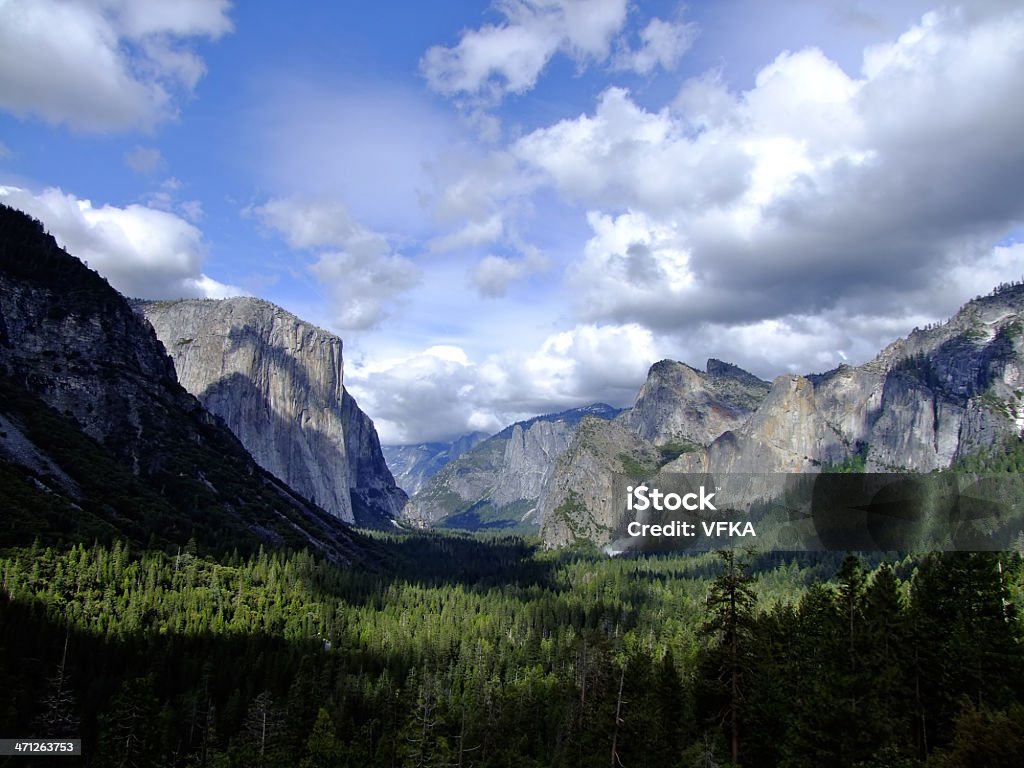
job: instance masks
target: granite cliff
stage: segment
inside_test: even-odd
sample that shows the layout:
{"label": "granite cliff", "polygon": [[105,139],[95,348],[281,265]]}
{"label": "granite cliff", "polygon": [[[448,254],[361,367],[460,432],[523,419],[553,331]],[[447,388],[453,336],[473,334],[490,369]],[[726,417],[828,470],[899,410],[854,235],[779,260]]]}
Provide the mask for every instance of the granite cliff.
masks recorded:
{"label": "granite cliff", "polygon": [[594,405],[538,417],[513,424],[448,464],[411,498],[403,516],[413,524],[422,527],[437,525],[467,529],[524,527],[536,529],[538,505],[558,458],[568,447],[578,424],[586,417],[605,419],[618,415],[618,410],[603,404]]}
{"label": "granite cliff", "polygon": [[43,538],[73,536],[85,539],[123,537],[143,545],[182,546],[192,537],[200,547],[253,550],[261,544],[314,547],[337,560],[350,560],[359,548],[345,527],[258,467],[233,434],[178,383],[173,364],[151,328],[104,279],[58,247],[38,222],[15,210],[0,205],[0,470],[4,500],[3,539],[14,542],[25,530]]}
{"label": "granite cliff", "polygon": [[652,366],[632,408],[620,417],[621,424],[641,438],[657,445],[674,442],[706,446],[725,431],[739,428],[767,395],[770,384],[737,367],[712,358],[707,363],[705,373],[680,362],[664,360]]}
{"label": "granite cliff", "polygon": [[490,436],[486,432],[472,432],[449,442],[430,442],[411,445],[402,445],[382,446],[382,451],[388,466],[395,478],[396,483],[409,495],[415,494],[435,475],[447,464],[456,459]]}
{"label": "granite cliff", "polygon": [[221,300],[184,300],[135,303],[173,359],[180,382],[212,413],[222,418],[260,465],[298,492],[345,522],[378,527],[399,514],[407,498],[386,466],[374,425],[344,388],[342,340],[269,303],[252,297]]}
{"label": "granite cliff", "polygon": [[966,304],[949,322],[924,330],[917,330],[888,346],[873,360],[859,367],[843,366],[821,375],[777,377],[767,398],[744,426],[731,434],[722,434],[703,452],[680,458],[670,469],[706,469],[716,472],[816,472],[822,465],[859,461],[867,471],[905,471],[926,472],[949,466],[955,459],[991,447],[1008,435],[1019,435],[1024,421],[1024,286],[1009,286]]}
{"label": "granite cliff", "polygon": [[[993,449],[1009,437],[1020,437],[1024,426],[1024,285],[1008,285],[968,303],[948,322],[913,333],[889,345],[874,359],[861,366],[843,366],[823,374],[780,376],[769,386],[734,367],[710,360],[706,375],[679,363],[664,361],[653,366],[632,410],[619,417],[617,425],[580,430],[553,474],[542,508],[542,536],[553,547],[584,537],[602,545],[621,516],[606,492],[610,475],[619,472],[648,479],[660,472],[743,473],[813,473],[835,465],[877,472],[899,471],[930,472],[976,452]],[[749,485],[751,497],[770,495],[772,488]],[[729,377],[727,389],[712,381],[724,371]]]}

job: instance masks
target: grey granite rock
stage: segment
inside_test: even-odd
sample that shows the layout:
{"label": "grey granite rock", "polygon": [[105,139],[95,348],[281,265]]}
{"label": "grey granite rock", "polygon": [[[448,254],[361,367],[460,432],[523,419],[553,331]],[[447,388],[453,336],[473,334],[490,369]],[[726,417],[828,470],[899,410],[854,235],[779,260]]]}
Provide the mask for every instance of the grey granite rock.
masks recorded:
{"label": "grey granite rock", "polygon": [[265,301],[252,298],[137,302],[135,307],[146,316],[173,359],[180,382],[234,432],[260,465],[333,515],[349,523],[373,523],[399,514],[406,495],[396,486],[382,456],[375,428],[344,388],[342,340]]}

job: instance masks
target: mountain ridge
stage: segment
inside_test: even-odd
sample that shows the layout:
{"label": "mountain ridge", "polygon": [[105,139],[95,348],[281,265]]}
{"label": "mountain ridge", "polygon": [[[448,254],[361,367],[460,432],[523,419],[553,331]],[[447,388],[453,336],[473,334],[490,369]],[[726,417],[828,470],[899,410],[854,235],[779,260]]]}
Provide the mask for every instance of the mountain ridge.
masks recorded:
{"label": "mountain ridge", "polygon": [[344,387],[343,340],[262,299],[241,297],[217,300],[134,301],[133,306],[150,322],[174,361],[180,382],[210,411],[221,418],[265,469],[345,522],[376,527],[389,526],[407,500],[385,464],[374,425]]}
{"label": "mountain ridge", "polygon": [[446,465],[491,436],[484,432],[471,432],[448,442],[438,441],[406,445],[382,445],[382,451],[388,466],[395,478],[396,483],[410,496],[418,491]]}
{"label": "mountain ridge", "polygon": [[509,425],[444,467],[412,497],[403,514],[407,521],[418,527],[428,527],[452,518],[455,528],[537,528],[537,505],[557,458],[568,446],[576,426],[585,418],[614,418],[622,411],[603,403],[594,404],[538,416]]}
{"label": "mountain ridge", "polygon": [[340,563],[362,558],[362,545],[346,528],[261,469],[228,430],[179,384],[173,364],[152,329],[102,277],[59,247],[41,224],[20,211],[0,205],[0,381],[5,395],[0,401],[4,427],[0,442],[0,462],[9,507],[3,534],[11,540],[35,529],[48,538],[88,535],[106,539],[120,535],[143,545],[182,546],[192,537],[206,549],[253,551],[261,544],[299,548],[310,545]]}
{"label": "mountain ridge", "polygon": [[[947,321],[909,334],[887,345],[871,360],[859,366],[842,365],[825,373],[777,376],[754,409],[742,419],[703,444],[697,440],[675,446],[636,415],[637,407],[616,421],[629,428],[626,436],[600,424],[579,433],[553,473],[542,511],[542,537],[548,546],[562,546],[583,537],[603,545],[621,516],[600,484],[617,472],[649,479],[661,472],[754,474],[815,473],[831,465],[855,464],[873,472],[903,471],[928,472],[945,468],[967,456],[996,447],[1006,438],[1020,438],[1024,427],[1024,284],[1004,284],[989,294],[966,303]],[[688,406],[707,395],[697,370],[671,360],[655,364],[637,399],[650,401],[645,408],[662,416],[659,427],[702,414]],[[665,391],[666,372],[676,374],[691,387],[685,391]],[[764,495],[772,488],[751,486],[749,492]],[[573,456],[589,457],[577,467],[567,458]],[[666,453],[665,447],[682,448],[676,457]]]}

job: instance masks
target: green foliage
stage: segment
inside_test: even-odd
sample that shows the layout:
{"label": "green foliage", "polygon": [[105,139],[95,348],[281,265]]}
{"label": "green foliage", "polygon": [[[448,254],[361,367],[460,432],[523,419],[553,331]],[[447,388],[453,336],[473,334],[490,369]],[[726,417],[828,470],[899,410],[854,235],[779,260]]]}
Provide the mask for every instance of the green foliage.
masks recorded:
{"label": "green foliage", "polygon": [[826,463],[822,464],[821,471],[824,473],[846,473],[857,474],[866,472],[866,462],[869,446],[865,443],[858,443],[857,452],[838,463]]}
{"label": "green foliage", "polygon": [[536,533],[537,523],[523,523],[524,517],[536,508],[537,500],[521,499],[506,505],[496,505],[489,501],[479,502],[462,512],[443,519],[439,524],[440,528],[481,532],[486,531],[501,531],[505,533]]}
{"label": "green foliage", "polygon": [[941,753],[935,764],[940,768],[1015,768],[1024,764],[1024,730],[1021,726],[1024,721],[1024,706],[1016,704],[1004,711],[977,706],[966,698],[955,723],[955,733],[952,745]]}
{"label": "green foliage", "polygon": [[657,472],[658,468],[658,464],[652,461],[646,456],[642,456],[638,457],[625,452],[621,452],[618,457],[621,465],[621,471],[634,480],[642,480],[648,478]]}
{"label": "green foliage", "polygon": [[699,450],[700,446],[690,441],[681,439],[671,441],[659,447],[659,461],[661,467],[678,458],[682,455]]}
{"label": "green foliage", "polygon": [[1024,440],[1013,437],[1009,437],[991,449],[978,451],[966,456],[959,457],[951,468],[955,471],[978,474],[985,473],[1024,473]]}
{"label": "green foliage", "polygon": [[[952,766],[981,764],[986,744],[1018,723],[1022,692],[1021,627],[1009,589],[1023,578],[1020,557],[937,555],[869,570],[860,559],[835,557],[753,561],[749,567],[708,554],[609,559],[583,549],[545,553],[516,538],[486,542],[466,536],[374,534],[374,544],[387,570],[340,569],[307,553],[268,552],[212,559],[187,546],[171,554],[139,549],[127,543],[15,548],[0,555],[0,684],[5,692],[0,718],[2,732],[33,732],[45,721],[77,722],[89,765],[361,765],[570,766],[607,764],[613,743],[624,766],[679,766],[700,759],[727,762],[735,708],[738,751],[743,766],[917,766],[926,755]],[[825,566],[836,571],[836,578],[802,586]]]}

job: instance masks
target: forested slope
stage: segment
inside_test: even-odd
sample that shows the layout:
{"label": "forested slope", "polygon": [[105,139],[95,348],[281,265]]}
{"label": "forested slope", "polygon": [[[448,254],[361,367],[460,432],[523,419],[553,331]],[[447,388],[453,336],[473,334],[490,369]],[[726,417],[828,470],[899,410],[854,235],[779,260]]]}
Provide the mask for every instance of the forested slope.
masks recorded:
{"label": "forested slope", "polygon": [[609,559],[579,551],[540,554],[516,539],[488,544],[465,538],[423,536],[380,542],[392,551],[390,574],[341,569],[306,554],[268,553],[217,562],[191,554],[136,553],[123,545],[9,551],[0,561],[0,687],[6,692],[0,722],[3,733],[83,737],[87,765],[357,765],[574,766],[607,764],[613,751],[626,766],[691,766],[704,759],[727,765],[735,739],[742,766],[850,766],[1019,765],[1024,753],[1019,724],[1024,711],[1019,605],[1023,569],[1018,554],[929,554],[865,569],[855,557],[760,561],[752,578],[741,557]]}

